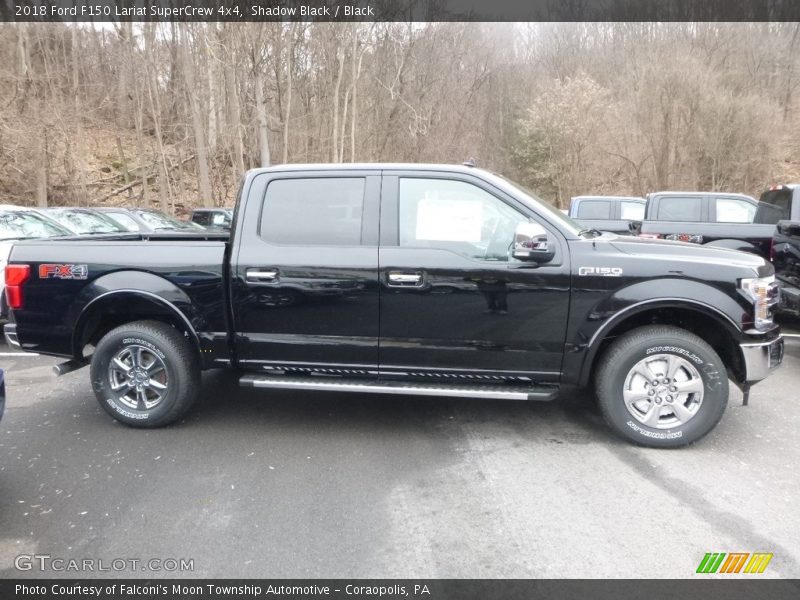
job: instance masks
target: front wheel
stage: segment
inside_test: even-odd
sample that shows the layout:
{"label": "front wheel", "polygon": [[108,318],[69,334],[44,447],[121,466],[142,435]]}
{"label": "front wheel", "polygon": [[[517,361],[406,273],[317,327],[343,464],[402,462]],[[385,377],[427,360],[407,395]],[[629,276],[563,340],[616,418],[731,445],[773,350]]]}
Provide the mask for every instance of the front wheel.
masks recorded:
{"label": "front wheel", "polygon": [[106,334],[97,345],[91,360],[91,380],[96,397],[103,408],[112,416],[121,422],[134,427],[153,428],[173,423],[185,415],[191,407],[198,392],[200,372],[198,358],[192,345],[181,332],[164,323],[156,321],[137,321],[120,326]]}
{"label": "front wheel", "polygon": [[599,405],[607,422],[613,430],[626,439],[642,445],[663,448],[684,446],[699,440],[717,425],[727,405],[729,386],[725,367],[716,352],[701,338],[677,327],[655,325],[637,328],[623,335],[613,342],[601,358],[595,381]]}

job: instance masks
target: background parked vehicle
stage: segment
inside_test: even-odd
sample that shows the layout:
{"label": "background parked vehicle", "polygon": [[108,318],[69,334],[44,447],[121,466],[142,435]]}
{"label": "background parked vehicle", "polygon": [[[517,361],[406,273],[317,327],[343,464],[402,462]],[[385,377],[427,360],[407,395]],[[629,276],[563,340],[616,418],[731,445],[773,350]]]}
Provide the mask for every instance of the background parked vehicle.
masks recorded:
{"label": "background parked vehicle", "polygon": [[645,206],[645,199],[640,197],[610,196],[578,196],[571,199],[570,208],[567,214],[586,228],[594,229],[622,234],[630,234],[630,224],[634,221],[640,221],[644,218]]}
{"label": "background parked vehicle", "polygon": [[[11,347],[69,358],[57,368],[63,373],[91,364],[90,378],[100,405],[115,419],[135,427],[156,427],[180,420],[195,400],[202,368],[231,367],[243,371],[239,384],[251,387],[551,401],[563,385],[594,386],[603,413],[612,430],[632,442],[658,447],[684,446],[706,435],[720,419],[728,402],[729,376],[746,393],[783,361],[783,341],[771,315],[777,299],[773,265],[753,254],[606,234],[581,228],[568,217],[503,178],[475,168],[449,165],[336,164],[332,165],[289,165],[248,171],[239,195],[234,245],[223,233],[188,236],[173,232],[67,240],[52,244],[30,241],[14,244],[6,270],[15,280],[15,297],[5,335]],[[296,292],[307,295],[303,302],[289,296]]]}
{"label": "background parked vehicle", "polygon": [[6,300],[4,292],[5,280],[5,265],[13,242],[17,240],[69,236],[73,235],[73,233],[57,223],[31,209],[9,205],[0,205],[0,318],[4,317],[6,310]]}
{"label": "background parked vehicle", "polygon": [[36,210],[42,214],[52,219],[75,234],[83,235],[125,233],[126,229],[113,220],[90,208],[76,207],[50,207]]}
{"label": "background parked vehicle", "polygon": [[682,241],[749,252],[768,258],[775,229],[774,225],[753,223],[760,203],[750,196],[731,193],[685,192],[659,192],[648,195],[643,222],[632,224],[632,230],[642,236],[662,239]]}
{"label": "background parked vehicle", "polygon": [[781,311],[800,316],[800,184],[774,185],[761,195],[759,206],[755,219],[757,223],[769,224],[774,223],[776,227],[771,254],[772,261],[776,271],[776,276],[781,286]]}
{"label": "background parked vehicle", "polygon": [[233,214],[233,209],[213,208],[201,208],[192,211],[189,221],[205,227],[230,230]]}
{"label": "background parked vehicle", "polygon": [[199,225],[180,220],[153,209],[114,207],[102,207],[95,210],[112,219],[130,232],[151,232],[164,230],[185,231],[196,231],[206,229]]}

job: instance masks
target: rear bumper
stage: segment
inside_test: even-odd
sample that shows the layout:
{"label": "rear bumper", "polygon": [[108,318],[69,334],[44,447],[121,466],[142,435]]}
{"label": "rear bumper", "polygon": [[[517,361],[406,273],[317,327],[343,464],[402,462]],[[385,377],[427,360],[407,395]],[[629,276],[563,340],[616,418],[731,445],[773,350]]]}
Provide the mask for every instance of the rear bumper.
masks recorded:
{"label": "rear bumper", "polygon": [[750,383],[754,383],[765,379],[773,369],[777,368],[782,363],[784,348],[784,342],[783,338],[779,336],[773,340],[755,343],[741,343],[740,347],[744,361],[745,373],[745,382]]}

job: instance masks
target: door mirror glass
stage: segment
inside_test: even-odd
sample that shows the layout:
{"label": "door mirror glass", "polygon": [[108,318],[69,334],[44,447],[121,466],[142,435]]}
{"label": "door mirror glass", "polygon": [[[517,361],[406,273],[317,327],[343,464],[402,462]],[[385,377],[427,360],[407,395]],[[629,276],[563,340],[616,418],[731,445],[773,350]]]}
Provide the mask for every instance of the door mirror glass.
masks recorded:
{"label": "door mirror glass", "polygon": [[516,226],[513,248],[513,258],[525,261],[533,261],[539,263],[544,263],[553,259],[555,254],[554,246],[548,235],[547,231],[543,227],[537,223],[529,222],[521,222]]}

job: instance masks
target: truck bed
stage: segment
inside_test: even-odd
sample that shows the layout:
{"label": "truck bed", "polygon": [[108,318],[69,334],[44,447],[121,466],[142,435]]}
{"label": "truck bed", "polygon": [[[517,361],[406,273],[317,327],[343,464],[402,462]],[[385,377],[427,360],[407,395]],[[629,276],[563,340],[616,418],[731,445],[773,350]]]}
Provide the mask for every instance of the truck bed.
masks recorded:
{"label": "truck bed", "polygon": [[203,331],[209,339],[226,338],[227,332],[224,299],[223,265],[228,235],[220,232],[180,233],[165,233],[109,235],[53,240],[32,240],[15,243],[8,260],[30,265],[30,276],[25,285],[24,308],[13,312],[25,329],[17,331],[25,341],[25,350],[60,355],[73,355],[76,347],[83,347],[83,342],[75,332],[80,330],[89,308],[98,306],[107,297],[129,296],[129,302],[145,302],[149,296],[177,309],[196,331]]}
{"label": "truck bed", "polygon": [[[706,244],[725,240],[731,243],[722,245],[728,248],[754,252],[766,258],[769,254],[769,248],[776,230],[776,226],[772,224],[694,222],[672,221],[660,221],[644,220],[638,228],[642,234],[671,239],[666,236],[701,236],[697,243]],[[680,241],[696,241],[684,239]]]}

